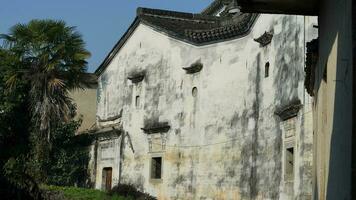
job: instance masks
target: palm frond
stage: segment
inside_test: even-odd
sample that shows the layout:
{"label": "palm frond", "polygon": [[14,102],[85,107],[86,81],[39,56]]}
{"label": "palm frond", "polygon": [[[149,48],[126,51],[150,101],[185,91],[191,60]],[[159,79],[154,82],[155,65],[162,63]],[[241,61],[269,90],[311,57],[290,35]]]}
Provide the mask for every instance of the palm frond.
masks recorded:
{"label": "palm frond", "polygon": [[54,124],[64,122],[72,118],[75,107],[69,96],[68,90],[82,87],[87,81],[83,76],[87,69],[87,60],[91,55],[85,48],[85,43],[82,39],[82,35],[76,31],[76,27],[66,25],[65,21],[47,20],[33,20],[26,24],[17,24],[10,29],[10,33],[0,35],[0,37],[4,42],[3,46],[14,54],[18,61],[18,65],[14,66],[14,74],[9,75],[7,81],[9,85],[15,85],[17,80],[26,80],[30,83],[29,98],[33,121],[41,132],[50,135],[51,127]]}

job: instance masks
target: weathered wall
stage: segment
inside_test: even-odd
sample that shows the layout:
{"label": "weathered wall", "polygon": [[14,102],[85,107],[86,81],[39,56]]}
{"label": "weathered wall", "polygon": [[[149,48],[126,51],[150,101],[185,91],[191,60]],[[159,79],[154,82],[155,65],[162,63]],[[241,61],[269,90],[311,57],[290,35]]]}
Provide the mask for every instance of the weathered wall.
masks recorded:
{"label": "weathered wall", "polygon": [[352,17],[351,13],[352,4],[352,0],[344,0],[340,1],[332,0],[325,0],[320,2],[320,9],[319,22],[320,26],[319,53],[319,61],[316,69],[315,86],[316,94],[314,108],[314,126],[315,156],[314,168],[315,172],[314,183],[314,199],[351,199],[351,159],[352,124],[355,123],[352,119],[352,70],[352,40],[351,23]]}
{"label": "weathered wall", "polygon": [[[103,176],[103,169],[106,168],[111,168],[113,169],[112,174],[112,180],[113,184],[118,182],[119,172],[118,168],[119,164],[120,156],[120,139],[113,139],[111,140],[104,140],[98,141],[97,150],[96,166],[95,177],[95,188],[100,189],[104,188],[102,180]],[[94,149],[92,149],[92,153],[94,153]]]}
{"label": "weathered wall", "polygon": [[[311,100],[304,90],[304,48],[306,40],[315,33],[309,26],[316,22],[314,18],[276,15],[261,15],[250,34],[238,39],[200,47],[181,42],[155,31],[145,25],[139,25],[131,37],[99,78],[97,115],[102,119],[118,115],[123,109],[122,120],[123,130],[128,133],[121,157],[122,161],[121,182],[134,184],[139,188],[163,199],[309,199],[311,194],[312,123],[311,108]],[[284,181],[284,148],[286,135],[280,118],[274,114],[276,108],[287,105],[298,98],[303,105],[295,120],[295,147],[294,182]],[[159,181],[150,179],[150,159],[157,154],[163,157],[163,177]],[[170,123],[171,129],[166,133],[147,136],[140,128],[158,121]],[[261,48],[254,40],[266,31],[274,31],[274,36],[271,44]],[[203,70],[195,74],[186,74],[182,67],[187,67],[196,62],[200,62],[204,65]],[[145,71],[144,81],[133,85],[127,78],[131,73]],[[119,164],[114,162],[99,166],[97,172],[107,165],[112,165],[115,180],[119,180],[118,174]],[[149,149],[149,137],[159,137],[151,140],[155,146],[164,140],[166,147]],[[265,79],[264,74],[265,62],[270,62],[270,76]],[[100,189],[101,181],[98,173],[96,187]],[[136,96],[140,96],[140,104],[136,107],[135,102]],[[193,86],[197,88],[197,96],[192,95]],[[112,157],[118,156],[117,151],[113,151]]]}

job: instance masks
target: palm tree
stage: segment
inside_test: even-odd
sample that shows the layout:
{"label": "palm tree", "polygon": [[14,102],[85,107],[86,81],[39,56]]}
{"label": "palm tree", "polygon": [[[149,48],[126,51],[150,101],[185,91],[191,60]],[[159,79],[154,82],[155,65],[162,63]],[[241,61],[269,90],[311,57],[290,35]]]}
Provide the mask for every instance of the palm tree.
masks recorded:
{"label": "palm tree", "polygon": [[33,20],[26,24],[18,24],[12,27],[9,34],[1,34],[0,37],[3,41],[2,47],[8,51],[19,61],[14,63],[7,77],[6,84],[9,90],[15,87],[19,81],[26,82],[29,86],[29,105],[31,112],[31,117],[34,125],[34,129],[40,133],[40,137],[47,138],[50,142],[51,134],[51,127],[59,123],[68,121],[73,114],[73,105],[68,92],[73,89],[82,87],[85,82],[85,73],[87,69],[87,64],[86,59],[91,55],[85,48],[85,44],[80,34],[76,31],[74,27],[67,26],[64,21],[46,20]]}

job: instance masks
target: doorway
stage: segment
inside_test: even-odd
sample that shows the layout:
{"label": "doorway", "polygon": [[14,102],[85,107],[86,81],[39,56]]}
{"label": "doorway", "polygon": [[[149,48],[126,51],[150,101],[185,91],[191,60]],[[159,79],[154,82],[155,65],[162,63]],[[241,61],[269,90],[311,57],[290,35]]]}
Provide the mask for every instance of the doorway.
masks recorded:
{"label": "doorway", "polygon": [[106,191],[107,191],[111,190],[112,186],[112,168],[110,167],[106,167],[108,168],[103,168],[102,177],[102,189]]}

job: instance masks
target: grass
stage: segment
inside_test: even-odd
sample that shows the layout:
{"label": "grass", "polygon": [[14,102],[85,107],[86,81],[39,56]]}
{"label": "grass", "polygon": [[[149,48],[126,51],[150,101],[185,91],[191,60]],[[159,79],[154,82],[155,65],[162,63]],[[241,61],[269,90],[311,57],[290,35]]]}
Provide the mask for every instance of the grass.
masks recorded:
{"label": "grass", "polygon": [[61,191],[68,200],[134,200],[131,198],[123,197],[115,195],[111,196],[106,193],[106,192],[98,190],[92,189],[81,188],[73,187],[50,186],[42,186],[41,188],[46,190],[53,191]]}

